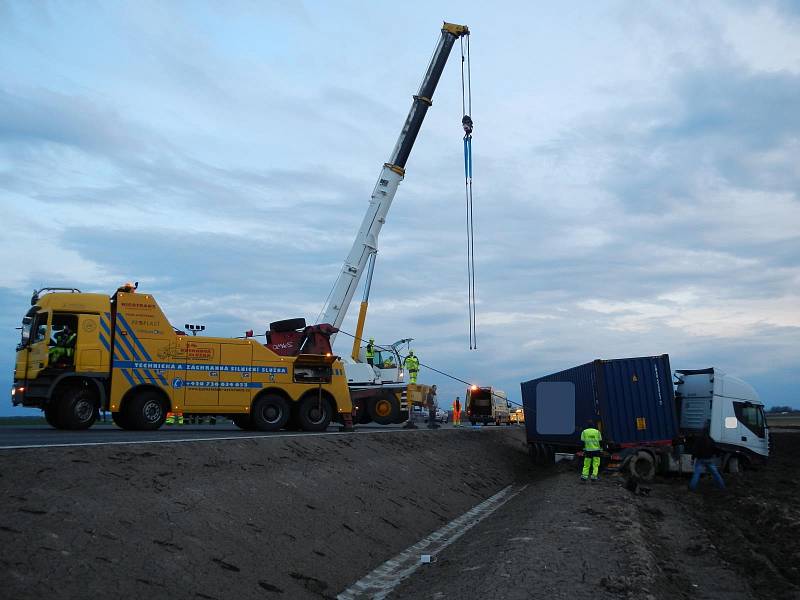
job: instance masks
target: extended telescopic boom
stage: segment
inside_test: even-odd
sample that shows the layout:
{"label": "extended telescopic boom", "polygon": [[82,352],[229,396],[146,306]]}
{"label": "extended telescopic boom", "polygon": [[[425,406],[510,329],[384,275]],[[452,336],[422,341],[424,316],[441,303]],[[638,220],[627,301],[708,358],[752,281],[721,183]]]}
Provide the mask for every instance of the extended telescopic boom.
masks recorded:
{"label": "extended telescopic boom", "polygon": [[428,109],[432,104],[432,98],[454,43],[458,38],[469,34],[468,27],[444,22],[440,39],[418,92],[413,98],[412,105],[402,130],[388,162],[384,164],[377,183],[372,194],[369,206],[354,243],[343,265],[334,287],[318,322],[330,324],[337,328],[341,325],[370,256],[377,252],[377,239],[398,187],[405,174],[405,166]]}

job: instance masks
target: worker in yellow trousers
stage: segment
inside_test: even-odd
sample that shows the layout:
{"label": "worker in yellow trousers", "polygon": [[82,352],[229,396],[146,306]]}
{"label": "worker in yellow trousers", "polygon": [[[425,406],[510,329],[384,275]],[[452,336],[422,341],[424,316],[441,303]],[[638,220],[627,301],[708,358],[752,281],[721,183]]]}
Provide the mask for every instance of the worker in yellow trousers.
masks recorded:
{"label": "worker in yellow trousers", "polygon": [[413,384],[416,383],[420,365],[418,357],[415,356],[413,350],[409,350],[409,355],[405,359],[403,363],[409,374],[409,382]]}
{"label": "worker in yellow trousers", "polygon": [[601,432],[595,428],[595,423],[591,420],[587,420],[586,427],[581,434],[581,440],[584,445],[584,459],[581,479],[585,481],[589,479],[591,470],[591,481],[597,481],[600,463],[600,458],[602,438]]}

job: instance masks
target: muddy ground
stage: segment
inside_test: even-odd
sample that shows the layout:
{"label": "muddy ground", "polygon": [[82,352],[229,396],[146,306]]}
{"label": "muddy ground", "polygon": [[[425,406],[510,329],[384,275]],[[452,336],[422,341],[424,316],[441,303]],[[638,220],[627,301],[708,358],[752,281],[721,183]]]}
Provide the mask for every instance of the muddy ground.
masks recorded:
{"label": "muddy ground", "polygon": [[729,489],[722,494],[705,481],[697,494],[686,491],[686,478],[661,479],[644,495],[633,495],[618,477],[606,477],[594,487],[579,482],[571,464],[538,471],[527,462],[521,428],[486,428],[322,437],[284,438],[146,446],[109,446],[11,451],[0,453],[0,571],[4,598],[331,598],[377,566],[509,484],[528,484],[526,490],[461,538],[394,591],[393,598],[695,598],[800,599],[800,489],[800,432],[774,434],[775,452],[769,468],[726,477]]}
{"label": "muddy ground", "polygon": [[689,508],[707,530],[711,531],[722,556],[741,572],[745,572],[759,598],[800,599],[800,428],[770,435],[774,445],[769,465],[765,468],[748,471],[739,476],[726,475],[727,492],[720,493],[708,485],[704,493],[690,495],[685,499]]}
{"label": "muddy ground", "polygon": [[800,599],[798,532],[800,524],[800,504],[797,500],[799,468],[794,456],[800,441],[800,433],[776,435],[775,457],[770,467],[738,476],[726,475],[728,490],[720,493],[710,481],[702,481],[696,493],[687,490],[688,477],[660,478],[632,493],[621,476],[604,475],[598,483],[584,483],[579,480],[577,465],[559,464],[546,479],[529,486],[495,515],[487,519],[399,586],[389,598],[419,598],[442,599],[481,598],[571,600],[578,598],[664,600],[678,599],[709,600]]}

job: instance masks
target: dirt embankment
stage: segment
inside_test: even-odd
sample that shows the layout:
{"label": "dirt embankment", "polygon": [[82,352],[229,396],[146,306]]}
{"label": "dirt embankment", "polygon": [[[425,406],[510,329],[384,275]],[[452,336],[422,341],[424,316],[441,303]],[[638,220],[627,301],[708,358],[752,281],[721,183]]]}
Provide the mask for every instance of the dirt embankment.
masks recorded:
{"label": "dirt embankment", "polygon": [[776,435],[774,453],[769,467],[725,477],[728,489],[722,493],[705,478],[697,492],[687,491],[688,477],[663,477],[632,492],[622,476],[605,474],[597,484],[580,482],[577,464],[560,464],[548,471],[550,476],[531,485],[499,511],[399,586],[390,598],[427,598],[454,599],[503,598],[508,600],[592,598],[596,600],[755,600],[799,600],[800,534],[800,462],[796,459],[800,448],[800,433]]}
{"label": "dirt embankment", "polygon": [[3,596],[16,599],[108,597],[121,598],[330,598],[371,569],[513,481],[529,480],[532,476],[520,429],[481,430],[448,430],[194,443],[25,450],[4,453],[0,465],[0,569],[3,575]]}
{"label": "dirt embankment", "polygon": [[690,495],[686,500],[691,511],[711,534],[722,555],[750,580],[754,591],[760,598],[800,600],[800,432],[770,434],[773,445],[769,466],[736,476],[726,475],[727,490],[722,494],[715,489],[706,489],[703,494]]}

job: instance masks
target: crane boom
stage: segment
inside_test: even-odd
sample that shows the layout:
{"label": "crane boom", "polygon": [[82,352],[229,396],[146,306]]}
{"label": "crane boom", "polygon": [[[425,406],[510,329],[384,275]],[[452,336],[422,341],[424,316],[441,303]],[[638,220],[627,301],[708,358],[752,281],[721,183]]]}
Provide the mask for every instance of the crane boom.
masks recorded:
{"label": "crane boom", "polygon": [[353,296],[370,256],[377,252],[377,239],[399,185],[405,175],[405,166],[428,109],[432,104],[433,95],[455,41],[465,35],[469,35],[469,29],[465,26],[444,22],[437,46],[417,94],[413,96],[412,105],[388,163],[384,164],[372,194],[368,208],[351,249],[342,267],[334,287],[324,308],[319,322],[328,323],[338,329],[343,321]]}

